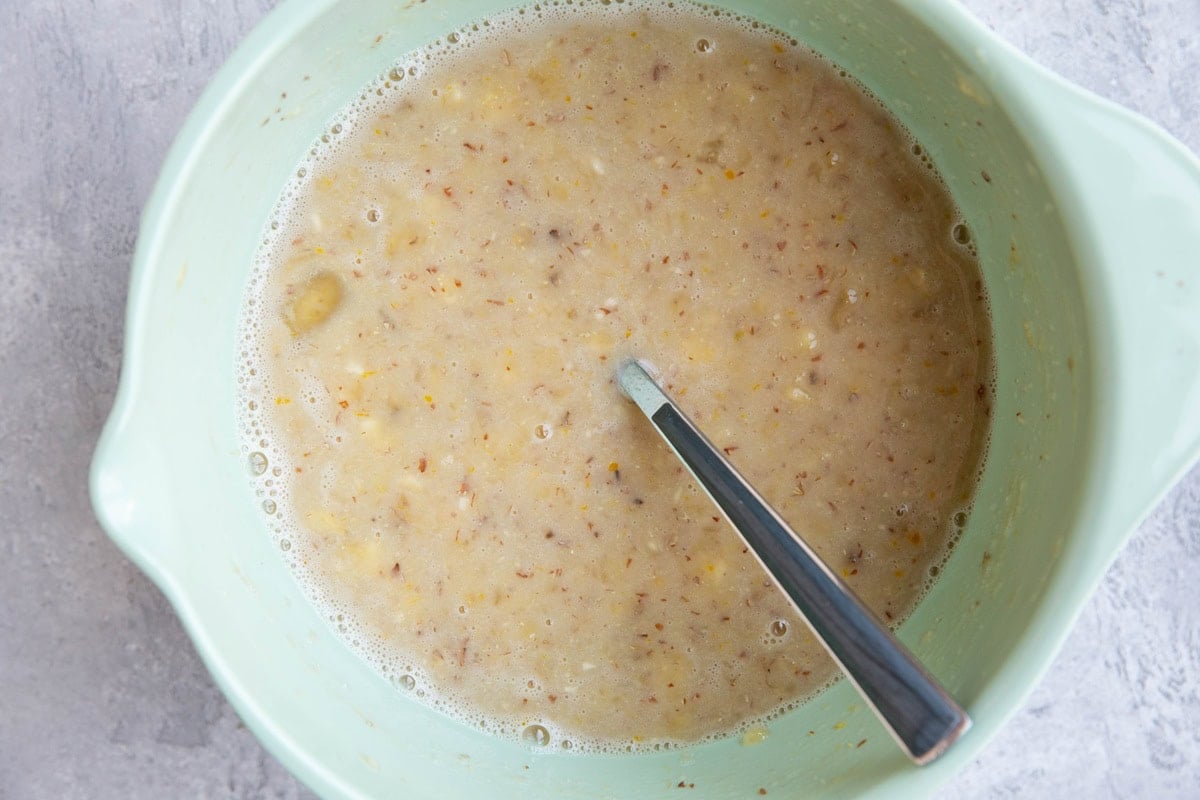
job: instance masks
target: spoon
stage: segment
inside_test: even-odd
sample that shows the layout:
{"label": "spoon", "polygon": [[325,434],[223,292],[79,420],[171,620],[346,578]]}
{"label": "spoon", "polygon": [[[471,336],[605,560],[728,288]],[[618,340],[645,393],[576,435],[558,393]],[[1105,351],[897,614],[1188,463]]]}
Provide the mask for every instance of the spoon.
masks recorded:
{"label": "spoon", "polygon": [[617,380],[624,393],[633,400],[727,518],[904,751],[918,766],[932,762],[972,725],[969,716],[912,655],[754,489],[673,402],[639,361],[629,360],[618,367]]}

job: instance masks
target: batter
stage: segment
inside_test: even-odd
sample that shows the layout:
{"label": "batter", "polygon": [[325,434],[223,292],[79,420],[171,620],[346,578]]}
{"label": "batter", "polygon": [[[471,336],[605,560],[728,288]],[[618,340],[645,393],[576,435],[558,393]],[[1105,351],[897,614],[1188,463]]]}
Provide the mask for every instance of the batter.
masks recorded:
{"label": "batter", "polygon": [[837,69],[765,27],[685,4],[578,2],[472,25],[398,65],[330,128],[282,205],[244,312],[255,355],[244,371],[243,405],[255,430],[246,447],[271,485],[268,507],[299,573],[357,646],[402,687],[488,730],[549,745],[619,749],[723,735],[787,709],[829,683],[835,668],[780,593],[614,382],[615,366],[633,355],[652,361],[685,411],[874,611],[893,624],[908,615],[943,559],[972,496],[990,406],[989,325],[979,272],[951,197],[900,125]]}

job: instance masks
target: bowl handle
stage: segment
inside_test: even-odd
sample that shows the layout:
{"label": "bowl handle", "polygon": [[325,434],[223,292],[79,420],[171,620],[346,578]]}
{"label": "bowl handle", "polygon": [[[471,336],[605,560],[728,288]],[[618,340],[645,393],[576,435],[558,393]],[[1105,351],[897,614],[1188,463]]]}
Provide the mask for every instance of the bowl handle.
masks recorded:
{"label": "bowl handle", "polygon": [[1102,439],[1109,445],[1095,455],[1105,459],[1112,512],[1131,529],[1200,456],[1200,161],[1183,145],[1148,120],[1075,86],[1023,59],[1013,66],[1030,74],[1021,76],[1034,112],[1029,118],[1040,121],[1052,166],[1047,171],[1067,222],[1081,234],[1073,244],[1082,267],[1096,353],[1093,377],[1097,396]]}
{"label": "bowl handle", "polygon": [[163,476],[169,474],[170,465],[165,463],[161,452],[153,446],[153,439],[134,431],[136,416],[128,399],[131,392],[123,385],[98,443],[90,468],[89,487],[92,505],[101,526],[124,553],[161,586],[171,570],[167,568],[174,560],[175,543],[173,538],[162,534],[172,529],[170,516],[167,512]]}

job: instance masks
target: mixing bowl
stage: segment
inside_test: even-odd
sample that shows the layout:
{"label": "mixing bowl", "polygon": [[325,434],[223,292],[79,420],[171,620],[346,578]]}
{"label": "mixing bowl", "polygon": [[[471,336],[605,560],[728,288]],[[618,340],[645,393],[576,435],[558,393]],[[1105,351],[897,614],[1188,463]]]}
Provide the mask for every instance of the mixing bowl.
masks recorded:
{"label": "mixing bowl", "polygon": [[973,756],[1022,702],[1061,643],[1082,604],[1137,521],[1200,452],[1200,164],[1185,149],[1146,121],[1061,81],[1007,46],[949,0],[750,0],[722,3],[788,32],[862,79],[918,137],[940,168],[972,228],[992,301],[997,385],[992,444],[968,528],[933,589],[898,634],[969,709],[977,724],[944,758],[926,769],[911,766],[844,681],[773,724],[766,742],[745,747],[735,738],[682,749],[622,756],[536,751],[471,730],[415,702],[352,653],[306,599],[266,530],[240,450],[235,414],[238,313],[245,280],[278,191],[334,113],[402,53],[509,5],[511,0],[406,2],[293,0],[275,10],[237,51],[207,90],[175,143],[146,209],[133,268],[120,390],[94,460],[91,487],[96,512],[111,537],[167,594],[212,673],[247,724],[276,756],[317,792],[328,797],[661,798],[685,786],[690,797],[722,798],[824,796],[906,796],[926,792]]}

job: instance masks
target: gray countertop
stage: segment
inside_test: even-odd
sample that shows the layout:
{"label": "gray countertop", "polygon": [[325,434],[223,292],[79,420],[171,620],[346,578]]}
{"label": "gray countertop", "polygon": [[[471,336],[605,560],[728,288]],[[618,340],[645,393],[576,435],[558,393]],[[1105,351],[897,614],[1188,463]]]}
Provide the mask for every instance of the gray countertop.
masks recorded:
{"label": "gray countertop", "polygon": [[[271,4],[268,0],[0,0],[0,798],[312,797],[255,742],[213,684],[161,594],[109,543],[92,516],[85,489],[87,463],[116,388],[127,277],[140,211],[169,144],[207,80]],[[1043,683],[979,759],[942,790],[940,797],[1151,798],[1200,796],[1200,545],[1200,474],[1197,468],[1167,496],[1114,564]],[[1196,0],[968,0],[967,4],[1017,46],[1063,75],[1160,122],[1194,150],[1200,150],[1200,2]]]}

